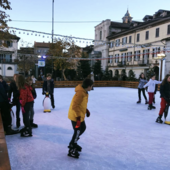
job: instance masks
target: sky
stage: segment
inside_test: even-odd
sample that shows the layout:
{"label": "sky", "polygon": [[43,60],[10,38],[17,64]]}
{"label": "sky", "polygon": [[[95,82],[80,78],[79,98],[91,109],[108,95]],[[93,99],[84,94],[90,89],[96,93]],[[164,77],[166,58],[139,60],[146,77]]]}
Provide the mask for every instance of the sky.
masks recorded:
{"label": "sky", "polygon": [[[130,13],[134,20],[141,21],[145,15],[152,15],[160,9],[170,10],[170,0],[156,0],[152,1],[144,0],[140,1],[132,0],[96,0],[88,0],[84,1],[80,0],[54,0],[54,21],[98,21],[91,23],[54,23],[54,33],[63,35],[94,39],[94,27],[104,20],[109,19],[113,21],[122,22],[122,18],[125,14],[128,8]],[[7,10],[6,13],[10,15],[11,22],[8,23],[9,26],[19,28],[38,31],[42,32],[51,33],[52,31],[52,23],[32,22],[17,22],[14,20],[33,21],[52,21],[52,0],[28,0],[30,1],[22,0],[9,0],[11,3],[12,10]],[[33,46],[34,41],[39,42],[48,42],[52,40],[46,36],[42,38],[43,35],[39,36],[32,35],[25,35],[22,31],[20,35],[18,30],[15,34],[20,37],[19,45],[20,47],[22,43],[24,47],[29,43]],[[87,44],[82,42],[76,45],[85,46]],[[24,42],[20,41],[23,40]]]}

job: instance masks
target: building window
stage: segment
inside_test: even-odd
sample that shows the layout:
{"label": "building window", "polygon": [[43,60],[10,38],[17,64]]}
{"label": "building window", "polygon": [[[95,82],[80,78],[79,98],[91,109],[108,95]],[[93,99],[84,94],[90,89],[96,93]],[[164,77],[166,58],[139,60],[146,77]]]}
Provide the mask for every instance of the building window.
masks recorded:
{"label": "building window", "polygon": [[146,31],[146,34],[145,39],[148,40],[149,38],[149,31]]}
{"label": "building window", "polygon": [[39,54],[41,51],[42,50],[38,50]]}
{"label": "building window", "polygon": [[8,67],[7,70],[13,70],[12,67]]}
{"label": "building window", "polygon": [[117,41],[117,45],[115,46],[119,46],[120,44],[120,39],[117,39],[119,40],[115,40]]}
{"label": "building window", "polygon": [[159,37],[159,28],[156,28],[156,37]]}
{"label": "building window", "polygon": [[127,60],[128,62],[132,61],[132,52],[128,52],[127,55]]}
{"label": "building window", "polygon": [[11,41],[5,41],[5,43],[7,46],[8,47],[12,47],[13,46],[13,42]]}
{"label": "building window", "polygon": [[141,41],[140,40],[140,34],[137,34],[137,42]]}
{"label": "building window", "polygon": [[170,34],[170,25],[168,25],[167,34]]}
{"label": "building window", "polygon": [[153,47],[152,56],[153,58],[156,57],[158,56],[156,55],[160,53],[160,47],[155,47],[154,49]]}
{"label": "building window", "polygon": [[100,40],[102,40],[102,31],[100,31]]}
{"label": "building window", "polygon": [[2,46],[2,40],[0,40],[0,46]]}
{"label": "building window", "polygon": [[129,44],[131,44],[131,42],[132,36],[129,36]]}
{"label": "building window", "polygon": [[122,45],[127,44],[127,37],[123,37],[125,38],[122,38]]}
{"label": "building window", "polygon": [[119,54],[116,54],[115,57],[115,63],[118,63],[119,61]]}
{"label": "building window", "polygon": [[114,42],[110,42],[110,48],[113,48],[114,46]]}
{"label": "building window", "polygon": [[135,51],[134,56],[134,61],[139,61],[140,59],[140,51]]}

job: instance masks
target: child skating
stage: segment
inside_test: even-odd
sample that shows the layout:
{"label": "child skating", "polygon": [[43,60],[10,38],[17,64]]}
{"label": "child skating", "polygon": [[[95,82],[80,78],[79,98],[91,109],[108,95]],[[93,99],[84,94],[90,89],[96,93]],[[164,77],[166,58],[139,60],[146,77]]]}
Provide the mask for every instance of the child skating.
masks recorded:
{"label": "child skating", "polygon": [[145,77],[144,73],[142,73],[141,72],[140,77],[138,88],[138,94],[139,100],[137,102],[138,104],[141,103],[141,90],[143,94],[143,95],[145,99],[145,104],[148,104],[147,98],[145,94],[145,90],[144,85],[148,82]]}
{"label": "child skating", "polygon": [[156,108],[156,107],[152,105],[154,96],[155,89],[155,85],[158,84],[159,84],[163,81],[159,81],[155,80],[155,74],[152,74],[150,79],[148,83],[144,85],[144,89],[146,87],[148,87],[149,103],[148,110],[151,110]]}
{"label": "child skating", "polygon": [[77,142],[79,139],[79,138],[84,132],[86,128],[86,125],[84,120],[86,114],[88,118],[90,115],[90,113],[88,109],[87,110],[88,96],[88,91],[92,90],[93,81],[90,79],[84,79],[82,86],[81,84],[76,87],[75,90],[76,94],[73,97],[69,110],[68,117],[71,121],[74,132],[71,140],[68,147],[69,149],[68,156],[76,158],[79,158],[79,153],[82,149],[82,147],[77,144]]}
{"label": "child skating", "polygon": [[163,121],[161,119],[166,107],[166,105],[169,105],[170,103],[170,74],[167,74],[162,83],[160,87],[160,91],[161,97],[160,95],[161,99],[161,104],[160,102],[161,107],[160,109],[158,118],[156,120],[157,123],[163,123]]}

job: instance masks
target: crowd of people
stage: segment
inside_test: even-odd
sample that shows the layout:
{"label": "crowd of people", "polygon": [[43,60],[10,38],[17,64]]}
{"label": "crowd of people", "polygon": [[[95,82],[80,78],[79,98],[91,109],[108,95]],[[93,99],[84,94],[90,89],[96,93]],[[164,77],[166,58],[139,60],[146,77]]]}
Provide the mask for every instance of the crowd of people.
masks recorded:
{"label": "crowd of people", "polygon": [[[25,78],[23,75],[14,74],[13,79],[13,81],[11,81],[9,87],[8,84],[3,79],[3,75],[0,75],[0,107],[2,118],[3,125],[4,129],[6,135],[11,135],[19,133],[21,133],[21,137],[25,137],[32,136],[32,128],[36,128],[39,126],[38,125],[34,123],[34,100],[36,99],[37,95],[34,85],[36,80],[34,76]],[[54,99],[54,94],[53,96],[54,90],[54,82],[51,78],[51,74],[47,74],[47,77],[43,84],[42,92],[44,95],[46,91],[48,91],[50,95],[52,108],[55,108]],[[11,108],[15,106],[16,108],[16,128],[12,130],[12,121]],[[21,127],[21,119],[22,121],[23,119],[24,128]],[[22,119],[20,117],[20,111],[22,111]]]}
{"label": "crowd of people", "polygon": [[[28,137],[32,136],[32,128],[36,128],[39,126],[34,123],[34,101],[37,96],[34,84],[36,80],[34,77],[29,77],[25,78],[24,76],[15,74],[14,77],[14,81],[11,82],[9,86],[3,79],[3,78],[0,74],[0,106],[3,123],[4,128],[6,135],[10,135],[14,134],[21,133],[21,137]],[[74,132],[71,140],[68,147],[69,148],[68,155],[75,158],[79,158],[79,153],[83,148],[76,143],[80,138],[80,137],[84,132],[86,128],[85,119],[85,114],[88,118],[90,116],[90,112],[87,108],[88,98],[88,91],[93,90],[93,81],[90,76],[82,82],[84,83],[79,85],[75,88],[75,94],[71,102],[68,114],[68,117],[71,121]],[[170,74],[167,74],[163,81],[159,81],[155,80],[155,74],[151,74],[149,81],[146,80],[144,73],[141,73],[139,81],[138,90],[138,95],[139,99],[137,102],[137,104],[141,103],[141,92],[142,92],[145,100],[145,104],[148,104],[148,110],[156,109],[154,105],[153,107],[153,103],[155,103],[155,96],[157,89],[157,85],[161,83],[160,87],[161,107],[158,116],[156,120],[157,123],[163,123],[162,116],[165,111],[166,106],[170,107],[169,106],[170,100]],[[42,92],[43,96],[47,91],[50,95],[51,103],[52,108],[55,108],[54,95],[54,81],[52,78],[51,74],[47,74],[46,80],[43,82]],[[16,125],[17,129],[12,129],[11,126],[12,119],[11,116],[10,111],[13,106],[16,106]],[[21,125],[20,110],[21,108],[24,127],[20,131],[19,129]],[[145,92],[145,88],[147,90],[149,97],[148,101]]]}
{"label": "crowd of people", "polygon": [[[150,79],[148,82],[146,79],[144,73],[141,73],[140,75],[138,89],[138,93],[139,101],[138,99],[137,104],[141,103],[141,92],[142,92],[145,99],[145,104],[149,104],[148,106],[148,110],[156,109],[156,107],[152,105],[155,103],[155,96],[158,86],[156,85],[160,84],[160,94],[161,102],[160,104],[161,106],[158,117],[156,120],[157,123],[163,123],[162,118],[162,116],[165,111],[166,106],[170,104],[170,74],[167,74],[164,79],[163,81],[159,81],[155,80],[155,74],[151,74]],[[145,94],[145,87],[147,91],[149,96],[149,103]]]}

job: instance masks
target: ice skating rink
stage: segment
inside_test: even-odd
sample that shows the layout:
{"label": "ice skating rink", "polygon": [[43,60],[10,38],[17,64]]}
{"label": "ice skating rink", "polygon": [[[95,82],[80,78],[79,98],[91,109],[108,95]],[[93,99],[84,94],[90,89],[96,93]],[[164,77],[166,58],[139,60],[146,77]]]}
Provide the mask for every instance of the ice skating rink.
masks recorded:
{"label": "ice skating rink", "polygon": [[136,89],[113,87],[106,88],[94,88],[94,91],[89,92],[89,97],[88,108],[91,112],[91,116],[85,120],[87,128],[85,132],[80,139],[79,144],[83,149],[78,160],[67,156],[68,150],[67,146],[72,136],[73,132],[70,120],[67,117],[69,106],[74,93],[74,88],[59,88],[55,89],[55,102],[56,108],[50,113],[43,113],[42,101],[44,97],[41,89],[36,89],[38,96],[35,102],[35,122],[39,125],[38,129],[33,129],[33,137],[27,138],[21,138],[19,134],[11,136],[6,136],[7,143],[12,170],[168,170],[170,167],[170,126],[163,124],[159,124],[155,123],[160,107],[160,93],[157,91],[156,98],[155,110],[148,111],[143,96],[142,97],[142,104],[136,104],[138,98]]}

